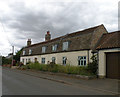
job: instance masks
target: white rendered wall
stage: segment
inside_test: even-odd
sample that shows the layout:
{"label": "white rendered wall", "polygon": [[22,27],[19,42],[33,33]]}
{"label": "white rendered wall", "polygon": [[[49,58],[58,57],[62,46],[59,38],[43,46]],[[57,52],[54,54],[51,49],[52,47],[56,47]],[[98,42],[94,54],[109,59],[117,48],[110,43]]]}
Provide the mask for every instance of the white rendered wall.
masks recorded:
{"label": "white rendered wall", "polygon": [[[63,57],[67,57],[67,64],[73,65],[77,66],[78,64],[78,56],[86,56],[86,61],[88,65],[88,50],[83,50],[85,51],[81,51],[67,52],[58,53],[50,54],[41,55],[31,56],[25,56],[20,58],[21,63],[23,58],[24,60],[24,64],[26,64],[26,58],[27,60],[30,59],[32,63],[33,61],[34,63],[34,59],[37,58],[38,62],[41,63],[41,59],[44,58],[45,58],[45,63],[46,65],[48,61],[51,62],[52,61],[52,57],[55,57],[56,59],[56,64],[62,64],[62,61]],[[91,50],[89,50],[89,62],[92,60],[90,59],[92,55]]]}
{"label": "white rendered wall", "polygon": [[120,51],[120,49],[109,49],[107,50],[99,50],[98,54],[99,56],[98,69],[98,75],[102,77],[105,77],[106,75],[106,54],[104,53],[111,52],[116,52]]}

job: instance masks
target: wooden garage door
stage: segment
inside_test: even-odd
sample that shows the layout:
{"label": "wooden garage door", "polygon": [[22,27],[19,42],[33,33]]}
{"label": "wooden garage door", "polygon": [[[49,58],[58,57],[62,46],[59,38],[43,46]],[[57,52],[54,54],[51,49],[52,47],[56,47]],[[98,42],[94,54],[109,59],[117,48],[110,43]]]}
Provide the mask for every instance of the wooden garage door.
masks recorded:
{"label": "wooden garage door", "polygon": [[117,52],[113,53],[106,53],[106,74],[107,78],[120,79],[120,52]]}

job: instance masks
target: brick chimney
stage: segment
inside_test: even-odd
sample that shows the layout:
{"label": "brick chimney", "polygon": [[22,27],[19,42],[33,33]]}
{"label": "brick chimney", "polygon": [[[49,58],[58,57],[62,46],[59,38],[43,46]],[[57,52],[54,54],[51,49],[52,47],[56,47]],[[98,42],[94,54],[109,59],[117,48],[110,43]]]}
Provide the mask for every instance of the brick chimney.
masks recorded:
{"label": "brick chimney", "polygon": [[45,36],[45,41],[49,41],[51,39],[51,35],[49,31],[47,31],[47,34]]}
{"label": "brick chimney", "polygon": [[30,46],[31,44],[31,39],[28,39],[27,44],[27,46]]}

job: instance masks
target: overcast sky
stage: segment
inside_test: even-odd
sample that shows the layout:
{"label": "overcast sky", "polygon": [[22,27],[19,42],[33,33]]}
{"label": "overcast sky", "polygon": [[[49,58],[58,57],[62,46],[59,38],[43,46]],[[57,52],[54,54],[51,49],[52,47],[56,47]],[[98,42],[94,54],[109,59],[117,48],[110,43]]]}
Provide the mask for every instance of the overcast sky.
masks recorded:
{"label": "overcast sky", "polygon": [[61,0],[47,0],[49,1],[43,0],[0,0],[0,54],[6,56],[7,54],[12,52],[11,47],[13,44],[15,47],[15,51],[19,50],[21,47],[26,46],[26,41],[29,37],[30,38],[32,39],[32,43],[36,43],[42,41],[44,41],[44,37],[48,29],[51,33],[53,38],[80,30],[95,26],[102,24],[106,27],[106,29],[110,32],[118,30],[118,0],[66,0],[66,2]]}

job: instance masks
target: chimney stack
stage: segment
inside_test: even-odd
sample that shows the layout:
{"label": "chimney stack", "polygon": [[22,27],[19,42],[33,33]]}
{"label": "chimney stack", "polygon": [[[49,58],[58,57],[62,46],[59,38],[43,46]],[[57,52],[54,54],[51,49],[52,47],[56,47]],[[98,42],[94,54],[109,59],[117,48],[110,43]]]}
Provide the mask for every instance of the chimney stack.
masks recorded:
{"label": "chimney stack", "polygon": [[27,46],[30,46],[31,44],[31,39],[28,39],[27,44]]}
{"label": "chimney stack", "polygon": [[49,31],[47,31],[47,34],[45,36],[45,41],[49,41],[51,39],[51,35]]}

